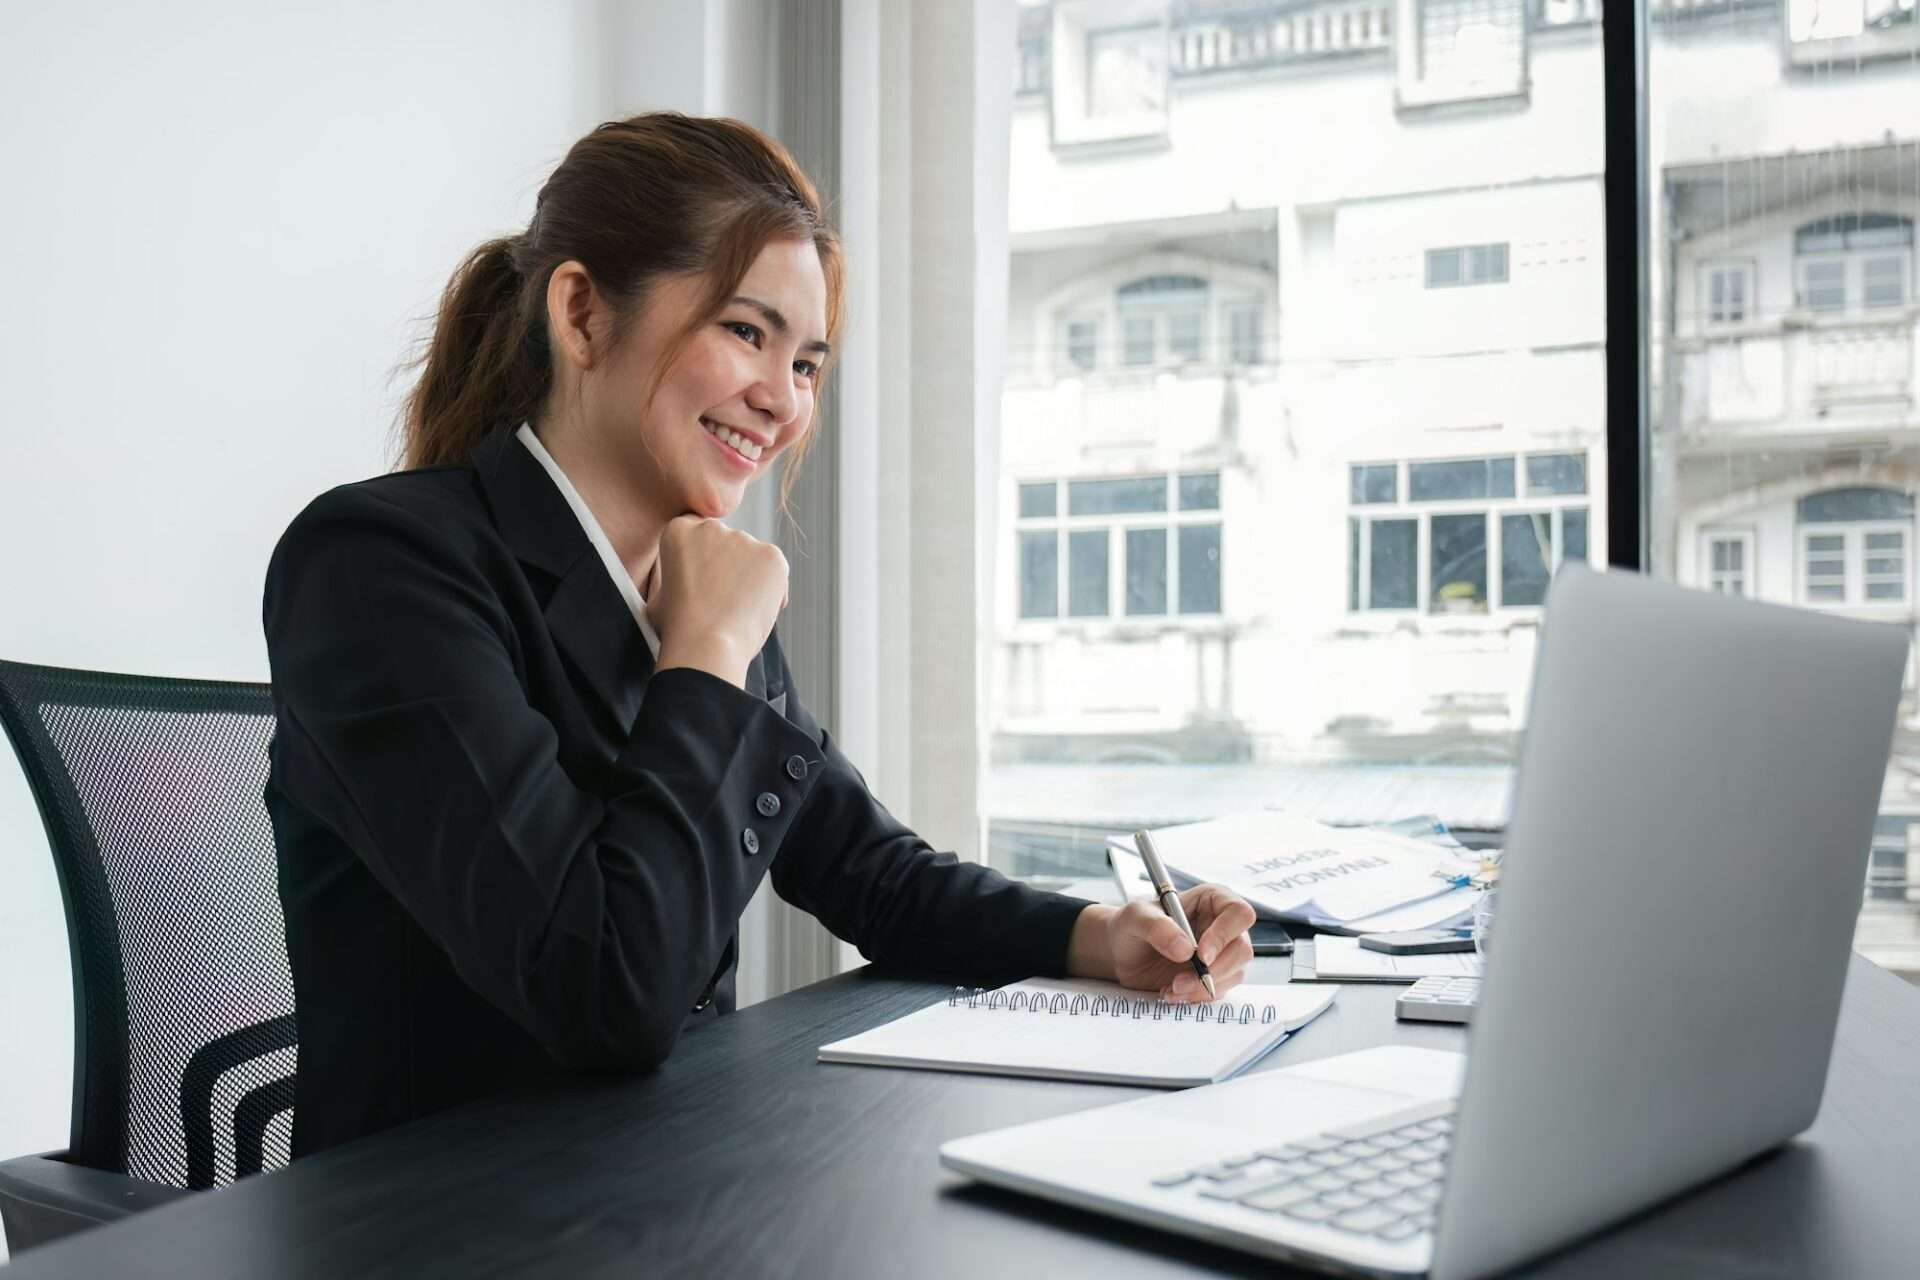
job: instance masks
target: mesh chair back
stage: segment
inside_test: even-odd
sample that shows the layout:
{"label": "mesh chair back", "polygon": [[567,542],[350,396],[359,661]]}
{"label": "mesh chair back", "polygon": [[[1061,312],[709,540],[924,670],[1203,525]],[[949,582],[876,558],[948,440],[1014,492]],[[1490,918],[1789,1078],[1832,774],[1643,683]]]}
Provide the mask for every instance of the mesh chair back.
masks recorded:
{"label": "mesh chair back", "polygon": [[182,1188],[205,1189],[288,1162],[297,1048],[272,829],[263,798],[273,720],[268,685],[125,676],[0,662],[0,719],[15,747],[48,832],[67,916],[75,992],[75,1048],[71,1162]]}

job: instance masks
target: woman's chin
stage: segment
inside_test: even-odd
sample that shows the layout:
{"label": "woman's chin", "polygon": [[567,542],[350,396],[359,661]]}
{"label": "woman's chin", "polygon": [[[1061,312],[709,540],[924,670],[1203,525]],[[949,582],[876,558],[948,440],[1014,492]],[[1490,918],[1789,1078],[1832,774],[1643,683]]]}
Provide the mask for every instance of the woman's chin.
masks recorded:
{"label": "woman's chin", "polygon": [[731,488],[716,488],[688,495],[687,511],[705,518],[721,519],[731,515],[740,505],[744,495],[744,486]]}

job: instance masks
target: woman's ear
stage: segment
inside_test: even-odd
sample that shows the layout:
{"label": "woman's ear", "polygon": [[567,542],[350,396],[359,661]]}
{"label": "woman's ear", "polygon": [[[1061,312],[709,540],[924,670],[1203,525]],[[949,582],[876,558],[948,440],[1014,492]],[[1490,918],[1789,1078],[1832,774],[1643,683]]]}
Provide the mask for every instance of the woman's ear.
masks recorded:
{"label": "woman's ear", "polygon": [[575,260],[569,260],[555,268],[549,279],[546,298],[548,329],[551,347],[564,359],[583,371],[592,369],[595,359],[595,343],[593,324],[600,302],[592,279],[582,264]]}

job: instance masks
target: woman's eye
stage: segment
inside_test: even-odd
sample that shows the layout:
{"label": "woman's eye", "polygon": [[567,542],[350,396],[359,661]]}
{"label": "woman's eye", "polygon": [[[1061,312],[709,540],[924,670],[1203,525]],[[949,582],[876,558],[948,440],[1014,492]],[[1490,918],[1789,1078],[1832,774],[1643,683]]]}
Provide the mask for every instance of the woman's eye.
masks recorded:
{"label": "woman's eye", "polygon": [[735,321],[733,322],[725,322],[724,326],[736,335],[744,340],[757,345],[760,335],[758,328],[748,323]]}
{"label": "woman's eye", "polygon": [[818,372],[818,365],[808,361],[796,361],[794,365],[795,371],[810,380],[816,377]]}

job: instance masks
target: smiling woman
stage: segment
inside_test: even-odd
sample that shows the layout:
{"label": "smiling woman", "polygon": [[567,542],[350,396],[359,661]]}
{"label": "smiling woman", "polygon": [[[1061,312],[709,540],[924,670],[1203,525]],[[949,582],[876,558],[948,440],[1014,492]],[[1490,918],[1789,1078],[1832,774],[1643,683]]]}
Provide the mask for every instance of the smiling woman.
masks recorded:
{"label": "smiling woman", "polygon": [[[267,574],[264,614],[277,720],[268,785],[301,1043],[292,1153],[297,1157],[477,1096],[572,1071],[657,1067],[685,1029],[731,1009],[739,917],[762,879],[871,957],[980,984],[1072,972],[1193,998],[1192,942],[1147,903],[1113,909],[1034,890],[930,848],[888,814],[801,702],[772,628],[788,588],[782,552],[720,522],[784,453],[787,476],[807,442],[840,308],[840,256],[813,188],[777,144],[739,122],[658,114],[602,125],[578,143],[542,189],[531,227],[472,253],[450,282],[405,420],[407,469],[321,494],[282,536]],[[1250,907],[1205,885],[1185,897],[1219,990],[1231,990],[1249,959]]]}

